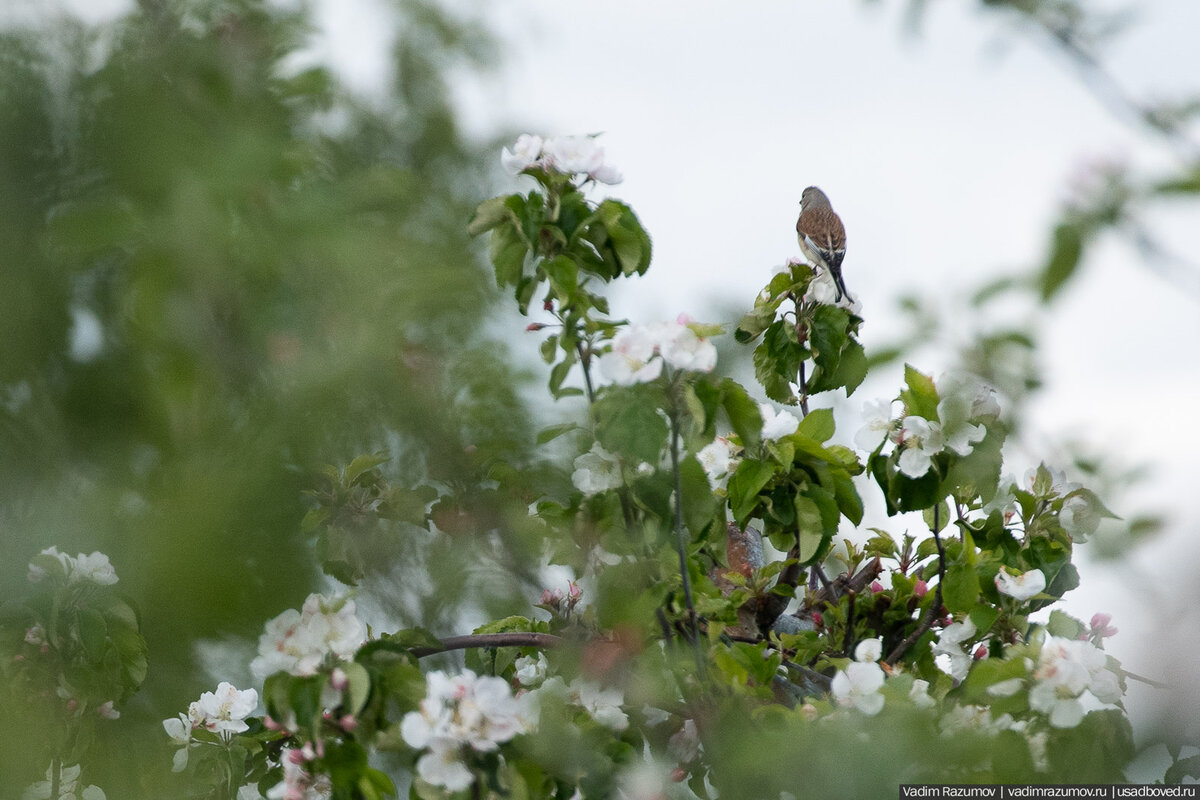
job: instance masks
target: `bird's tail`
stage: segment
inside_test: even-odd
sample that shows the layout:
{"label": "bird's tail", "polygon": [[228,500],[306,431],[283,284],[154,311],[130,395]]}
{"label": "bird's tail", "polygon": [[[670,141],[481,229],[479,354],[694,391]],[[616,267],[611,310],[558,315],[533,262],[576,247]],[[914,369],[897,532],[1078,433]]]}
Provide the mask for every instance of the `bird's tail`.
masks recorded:
{"label": "bird's tail", "polygon": [[831,267],[830,271],[834,281],[836,295],[835,302],[840,301],[844,295],[848,298],[849,294],[845,286],[840,267]]}

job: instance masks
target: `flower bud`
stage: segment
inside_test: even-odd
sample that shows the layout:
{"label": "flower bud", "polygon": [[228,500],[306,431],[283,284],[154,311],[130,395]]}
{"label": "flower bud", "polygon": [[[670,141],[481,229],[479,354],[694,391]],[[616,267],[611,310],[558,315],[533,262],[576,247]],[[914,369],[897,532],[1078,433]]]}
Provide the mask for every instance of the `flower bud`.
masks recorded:
{"label": "flower bud", "polygon": [[917,598],[922,598],[927,594],[928,588],[927,582],[923,579],[918,579],[914,584],[913,589],[913,593]]}
{"label": "flower bud", "polygon": [[339,721],[340,726],[343,730],[348,732],[352,731],[358,727],[358,723],[353,714],[344,714]]}
{"label": "flower bud", "polygon": [[879,593],[884,591],[884,587],[880,582],[876,580],[871,583],[870,588],[873,593]]}
{"label": "flower bud", "polygon": [[330,684],[332,688],[340,692],[346,690],[349,685],[349,681],[347,673],[340,667],[335,667],[332,671],[330,677]]}

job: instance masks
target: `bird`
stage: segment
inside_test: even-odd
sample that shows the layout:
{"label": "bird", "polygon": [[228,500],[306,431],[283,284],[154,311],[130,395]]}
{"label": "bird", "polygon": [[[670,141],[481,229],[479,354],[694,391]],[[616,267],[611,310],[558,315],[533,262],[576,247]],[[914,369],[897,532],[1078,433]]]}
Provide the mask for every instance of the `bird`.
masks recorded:
{"label": "bird", "polygon": [[798,239],[802,252],[814,265],[826,268],[834,279],[836,293],[835,302],[848,295],[841,273],[841,265],[845,255],[846,236],[842,220],[833,210],[826,194],[819,187],[811,186],[803,190],[800,203],[801,211],[796,226]]}

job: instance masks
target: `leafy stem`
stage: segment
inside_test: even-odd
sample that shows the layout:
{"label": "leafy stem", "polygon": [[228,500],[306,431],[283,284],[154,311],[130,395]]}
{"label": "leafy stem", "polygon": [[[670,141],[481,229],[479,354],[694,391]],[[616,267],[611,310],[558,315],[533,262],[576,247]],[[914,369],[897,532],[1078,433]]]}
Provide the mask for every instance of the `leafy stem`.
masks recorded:
{"label": "leafy stem", "polygon": [[945,580],[945,548],[939,534],[939,516],[941,505],[940,501],[933,507],[933,518],[931,530],[938,554],[938,579],[933,600],[926,610],[917,628],[895,647],[885,660],[886,665],[893,666],[915,642],[931,628],[934,619],[940,611],[943,603],[943,587]]}

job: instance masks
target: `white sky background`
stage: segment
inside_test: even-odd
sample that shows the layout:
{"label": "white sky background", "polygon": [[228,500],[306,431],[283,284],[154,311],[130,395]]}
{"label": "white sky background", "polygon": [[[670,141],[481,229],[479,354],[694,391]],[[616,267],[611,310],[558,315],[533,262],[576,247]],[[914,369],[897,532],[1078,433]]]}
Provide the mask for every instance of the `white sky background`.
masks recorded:
{"label": "white sky background", "polygon": [[[987,276],[1035,267],[1045,254],[1051,224],[1079,164],[1113,158],[1140,168],[1171,163],[1169,153],[1115,119],[1085,88],[1062,58],[976,3],[931,3],[917,34],[905,33],[906,1],[758,0],[754,3],[508,0],[497,3],[458,0],[453,6],[487,16],[504,38],[502,75],[459,87],[468,129],[488,136],[499,126],[547,134],[604,132],[603,145],[627,179],[609,192],[631,204],[653,237],[656,255],[650,274],[613,293],[613,314],[645,322],[686,312],[714,322],[749,304],[777,265],[798,254],[794,231],[800,191],[812,183],[825,189],[848,229],[845,281],[863,303],[865,347],[889,342],[896,328],[895,297],[904,292],[935,298],[951,319],[974,325],[962,310],[966,294]],[[1135,631],[1146,630],[1159,603],[1192,597],[1200,555],[1190,502],[1198,475],[1189,462],[1200,447],[1200,427],[1187,421],[1200,406],[1200,297],[1186,294],[1141,264],[1129,249],[1109,237],[1086,261],[1083,280],[1070,284],[1041,331],[1048,384],[1031,408],[1033,428],[1057,440],[1072,436],[1125,459],[1156,465],[1153,481],[1117,513],[1159,509],[1172,517],[1172,535],[1142,549],[1120,569],[1085,565],[1083,587],[1068,597],[1067,609],[1086,621],[1094,611],[1110,611],[1122,630],[1109,647],[1131,670],[1161,676],[1162,661]],[[1139,0],[1137,21],[1109,53],[1110,69],[1135,95],[1150,99],[1200,91],[1200,1]],[[387,74],[388,4],[383,0],[318,0],[324,34],[314,49],[333,58],[349,85],[371,92]],[[1200,229],[1192,202],[1188,215],[1166,204],[1152,221],[1172,251],[1200,264]],[[854,414],[864,400],[896,393],[903,376],[898,365],[873,378],[847,405]],[[122,0],[69,0],[83,15],[96,20],[130,5]],[[916,365],[936,374],[949,362],[955,342],[947,340]],[[850,418],[837,438],[848,443],[858,420]],[[876,489],[863,487],[867,506],[880,505]],[[1041,450],[1027,457],[1054,459],[1057,453]]]}

